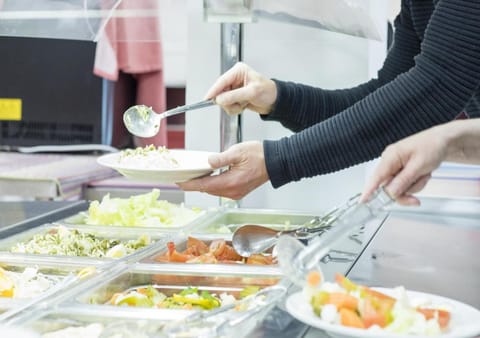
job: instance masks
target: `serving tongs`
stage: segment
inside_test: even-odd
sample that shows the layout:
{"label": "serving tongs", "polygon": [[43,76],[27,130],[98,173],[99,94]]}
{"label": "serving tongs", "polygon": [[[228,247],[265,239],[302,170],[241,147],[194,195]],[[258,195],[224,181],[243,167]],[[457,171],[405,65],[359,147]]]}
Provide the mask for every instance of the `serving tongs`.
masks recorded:
{"label": "serving tongs", "polygon": [[246,322],[254,316],[263,311],[267,312],[271,308],[281,299],[286,295],[288,285],[279,284],[265,288],[254,294],[233,303],[225,305],[215,309],[207,311],[203,310],[197,311],[185,318],[165,326],[163,332],[168,337],[205,337],[228,336],[231,330]]}
{"label": "serving tongs", "polygon": [[330,229],[333,223],[347,211],[350,206],[356,202],[360,195],[359,193],[349,199],[344,205],[334,208],[322,216],[317,216],[297,228],[288,230],[276,230],[266,226],[247,224],[236,229],[232,236],[232,245],[236,252],[243,257],[249,257],[254,254],[259,254],[264,252],[276,244],[279,238],[283,235],[289,235],[301,241],[302,243],[307,244],[309,240],[321,234]]}
{"label": "serving tongs", "polygon": [[322,272],[319,264],[323,257],[327,255],[336,243],[352,233],[359,230],[367,222],[374,218],[383,211],[385,207],[394,202],[382,186],[375,191],[370,199],[364,203],[359,202],[360,194],[353,196],[344,204],[338,208],[338,214],[328,231],[310,241],[308,246],[304,246],[301,242],[291,236],[281,236],[278,241],[277,246],[277,256],[278,262],[283,272],[291,281],[300,286],[305,286],[308,274],[312,271]]}

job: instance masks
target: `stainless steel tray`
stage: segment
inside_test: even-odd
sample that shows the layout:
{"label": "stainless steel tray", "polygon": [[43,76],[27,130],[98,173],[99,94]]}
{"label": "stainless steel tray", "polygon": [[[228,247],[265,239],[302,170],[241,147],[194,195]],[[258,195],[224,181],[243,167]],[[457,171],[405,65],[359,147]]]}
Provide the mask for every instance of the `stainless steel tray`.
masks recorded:
{"label": "stainless steel tray", "polygon": [[192,234],[201,233],[211,233],[226,234],[233,233],[239,227],[245,224],[256,224],[270,227],[275,229],[284,230],[295,228],[300,226],[314,218],[315,215],[299,212],[287,212],[283,210],[263,209],[249,209],[226,208],[220,209],[209,218],[203,219],[192,229]]}
{"label": "stainless steel tray", "polygon": [[173,233],[177,233],[181,231],[185,232],[190,229],[195,228],[198,223],[201,223],[208,219],[212,217],[212,213],[217,212],[214,210],[209,211],[205,210],[198,211],[197,217],[189,221],[178,224],[174,224],[166,226],[127,226],[112,224],[98,225],[86,224],[86,218],[89,210],[86,210],[57,221],[57,223],[62,224],[68,226],[75,226],[80,228],[84,226],[90,226],[111,228],[115,229],[118,228],[122,229],[123,228],[131,229],[130,228],[146,231],[151,231]]}
{"label": "stainless steel tray", "polygon": [[74,289],[94,278],[95,276],[103,274],[106,270],[100,267],[88,266],[74,262],[60,262],[49,259],[38,259],[38,257],[23,257],[0,254],[0,264],[4,270],[22,273],[27,267],[32,267],[36,268],[38,272],[48,277],[56,279],[52,285],[47,288],[40,290],[34,295],[30,297],[16,298],[0,297],[0,309],[3,309],[0,314],[0,322],[4,321],[24,312],[34,308],[39,304],[46,306],[52,305],[61,295],[69,290]]}
{"label": "stainless steel tray", "polygon": [[[166,264],[191,266],[194,269],[205,269],[209,270],[216,266],[224,266],[230,270],[238,270],[248,274],[249,267],[255,267],[259,269],[266,269],[268,270],[273,269],[279,273],[280,273],[279,267],[276,263],[263,265],[247,264],[244,262],[232,263],[230,262],[226,263],[218,262],[213,264],[203,263],[202,262],[196,263],[168,262],[164,262],[158,259],[168,252],[168,242],[162,247],[158,246],[160,249],[152,255],[144,257],[141,261],[143,263],[153,263],[161,265]],[[227,244],[231,246],[231,234],[194,234],[191,236],[202,241],[208,246],[215,240],[224,240]],[[177,236],[174,242],[176,251],[181,252],[187,249],[188,236]],[[267,249],[264,254],[268,257],[272,255],[272,249]]]}
{"label": "stainless steel tray", "polygon": [[135,261],[147,255],[161,247],[164,247],[167,242],[172,240],[172,236],[168,234],[155,231],[150,231],[142,229],[118,227],[114,228],[98,226],[84,226],[80,228],[73,226],[64,226],[69,230],[77,229],[81,232],[85,232],[90,233],[101,239],[117,239],[123,241],[138,239],[140,236],[145,235],[149,237],[152,242],[148,245],[139,249],[132,253],[118,258],[102,257],[95,257],[64,255],[31,254],[29,253],[11,253],[11,248],[18,243],[30,241],[36,234],[45,234],[63,225],[53,223],[51,224],[45,224],[0,240],[0,253],[4,254],[8,254],[12,256],[31,257],[37,257],[41,259],[54,259],[60,262],[75,262],[87,265],[96,265],[114,262],[120,260],[130,260]]}
{"label": "stainless steel tray", "polygon": [[189,312],[175,312],[158,309],[153,310],[149,309],[142,311],[134,311],[130,308],[118,308],[113,311],[107,308],[93,308],[90,306],[74,306],[72,307],[62,307],[56,310],[39,313],[32,313],[29,317],[22,318],[24,327],[42,335],[55,332],[68,328],[77,328],[77,329],[91,325],[97,325],[98,331],[104,337],[158,337],[161,333],[163,327],[166,323],[184,318]]}
{"label": "stainless steel tray", "polygon": [[[74,297],[75,302],[83,304],[92,304],[115,309],[119,307],[107,304],[114,294],[120,292],[139,286],[154,285],[156,289],[164,293],[168,296],[174,293],[177,293],[188,287],[196,287],[200,290],[206,290],[218,294],[225,292],[231,294],[237,298],[240,291],[247,286],[257,286],[261,289],[265,287],[280,283],[283,276],[273,271],[267,272],[253,269],[250,274],[244,274],[243,272],[219,267],[215,270],[204,270],[190,269],[187,267],[178,267],[170,264],[166,264],[162,266],[155,264],[144,264],[138,263],[130,266],[127,271],[122,271],[116,274],[112,274],[106,278],[101,276],[103,280],[97,280],[96,286],[92,288],[85,288]],[[178,311],[176,308],[169,311]]]}

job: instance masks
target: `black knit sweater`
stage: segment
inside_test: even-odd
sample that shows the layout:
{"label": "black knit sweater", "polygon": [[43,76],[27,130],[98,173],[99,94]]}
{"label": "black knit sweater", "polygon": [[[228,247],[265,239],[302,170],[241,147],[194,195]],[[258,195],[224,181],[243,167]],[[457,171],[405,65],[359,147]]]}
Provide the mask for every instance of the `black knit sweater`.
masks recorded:
{"label": "black knit sweater", "polygon": [[275,80],[278,92],[274,110],[263,119],[279,121],[297,134],[274,141],[264,140],[265,160],[271,184],[276,187],[307,177],[333,172],[378,157],[386,146],[409,135],[436,125],[450,121],[463,111],[471,117],[480,117],[480,0],[403,0],[401,12],[395,21],[394,41],[378,77],[354,88],[338,90],[325,90],[304,85]]}

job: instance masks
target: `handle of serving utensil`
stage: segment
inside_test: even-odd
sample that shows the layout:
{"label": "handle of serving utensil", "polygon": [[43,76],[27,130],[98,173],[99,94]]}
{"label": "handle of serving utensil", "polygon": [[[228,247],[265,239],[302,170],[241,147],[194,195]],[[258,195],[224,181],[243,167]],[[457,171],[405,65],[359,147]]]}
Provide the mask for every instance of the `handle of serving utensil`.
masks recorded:
{"label": "handle of serving utensil", "polygon": [[198,109],[205,107],[211,106],[216,104],[215,99],[208,99],[210,100],[206,100],[191,104],[181,106],[168,110],[161,114],[164,117],[168,117],[174,115],[191,110]]}

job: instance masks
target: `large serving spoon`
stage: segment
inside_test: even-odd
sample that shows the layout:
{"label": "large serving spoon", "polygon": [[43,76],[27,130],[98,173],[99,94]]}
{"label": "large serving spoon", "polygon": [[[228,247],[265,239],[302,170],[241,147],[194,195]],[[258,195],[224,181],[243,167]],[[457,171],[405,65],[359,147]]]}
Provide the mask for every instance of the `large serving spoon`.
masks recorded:
{"label": "large serving spoon", "polygon": [[156,113],[152,108],[144,105],[135,105],[126,110],[123,116],[124,123],[128,131],[132,134],[143,138],[155,136],[159,131],[162,119],[191,110],[198,109],[216,104],[214,99],[210,99],[187,105],[180,106],[170,110],[168,110],[160,114]]}
{"label": "large serving spoon", "polygon": [[232,238],[232,246],[238,254],[244,257],[249,257],[253,254],[261,253],[274,246],[282,235],[289,235],[290,238],[297,239],[306,244],[306,242],[317,235],[329,229],[334,222],[348,210],[350,206],[357,203],[360,193],[350,198],[347,202],[330,210],[324,215],[315,217],[297,228],[291,230],[281,231],[264,226],[256,225],[245,225],[236,229]]}
{"label": "large serving spoon", "polygon": [[325,231],[329,228],[329,223],[323,218],[316,217],[307,222],[303,226],[290,230],[276,230],[269,227],[258,225],[244,225],[236,229],[232,237],[232,245],[235,251],[240,255],[244,257],[250,257],[251,255],[261,253],[275,245],[281,235],[291,235],[300,240],[305,240],[314,237],[317,233]]}

